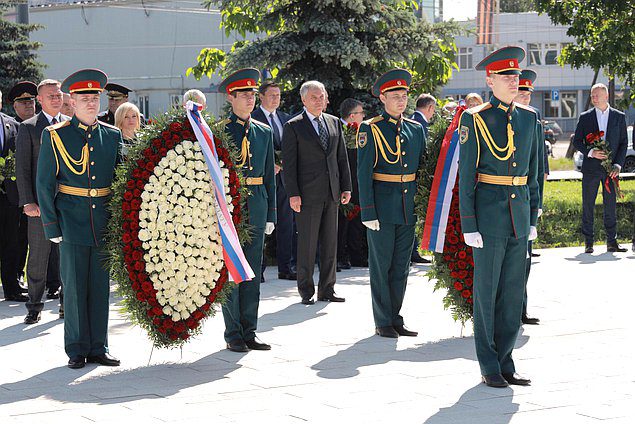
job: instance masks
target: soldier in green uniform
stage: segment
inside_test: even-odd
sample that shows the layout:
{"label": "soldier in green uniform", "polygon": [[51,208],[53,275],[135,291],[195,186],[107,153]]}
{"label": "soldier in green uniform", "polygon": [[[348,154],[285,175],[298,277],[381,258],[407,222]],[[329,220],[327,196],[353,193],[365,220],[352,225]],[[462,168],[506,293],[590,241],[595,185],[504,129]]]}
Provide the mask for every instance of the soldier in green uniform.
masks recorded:
{"label": "soldier in green uniform", "polygon": [[385,110],[382,114],[362,123],[357,136],[358,154],[357,170],[362,223],[367,227],[370,279],[373,313],[377,334],[383,337],[416,336],[418,332],[407,330],[400,312],[404,297],[415,233],[414,197],[416,190],[416,173],[424,154],[424,130],[420,123],[402,116],[408,102],[408,87],[411,81],[411,73],[402,69],[394,69],[381,76],[373,86],[372,94],[380,98]]}
{"label": "soldier in green uniform", "polygon": [[60,245],[60,267],[64,288],[64,342],[70,368],[83,368],[86,361],[109,366],[117,366],[121,363],[108,353],[107,335],[110,287],[106,253],[104,249],[104,234],[109,217],[108,204],[115,167],[119,160],[118,152],[122,141],[121,133],[117,128],[97,121],[100,95],[107,81],[107,77],[101,70],[85,69],[72,74],[62,83],[62,90],[71,94],[71,101],[76,111],[72,119],[47,127],[42,134],[37,176],[37,194],[46,238]]}
{"label": "soldier in green uniform", "polygon": [[487,57],[476,66],[476,70],[486,70],[486,81],[494,95],[488,102],[467,110],[461,117],[459,132],[460,137],[459,188],[461,223],[466,244],[473,247],[474,264],[474,335],[477,354],[484,382],[491,387],[505,387],[509,384],[528,385],[531,381],[516,374],[512,354],[520,326],[524,289],[527,242],[536,238],[536,223],[540,200],[538,181],[538,141],[536,137],[536,113],[531,109],[513,102],[518,90],[520,70],[518,63],[526,56],[522,48],[509,46],[498,50]]}
{"label": "soldier in green uniform", "polygon": [[[119,106],[128,101],[130,92],[134,90],[120,84],[109,83],[104,87],[108,101],[108,110],[101,112],[98,116],[98,120],[111,125],[115,125],[115,113]],[[145,118],[142,113],[140,115],[141,126],[144,126],[146,122]]]}
{"label": "soldier in green uniform", "polygon": [[[527,106],[533,109],[536,113],[537,118],[536,125],[536,135],[538,142],[538,182],[540,193],[540,204],[538,212],[538,218],[542,213],[542,208],[544,193],[544,184],[546,177],[546,166],[548,158],[545,157],[545,153],[543,133],[543,126],[541,121],[540,114],[538,110],[530,106],[531,96],[534,90],[534,83],[537,76],[536,72],[530,69],[525,69],[520,73],[518,93],[514,101],[517,104]],[[540,320],[535,317],[531,317],[527,315],[527,281],[530,273],[532,257],[532,241],[528,241],[528,256],[526,260],[525,293],[523,301],[523,306],[521,320],[522,324],[538,325]]]}
{"label": "soldier in green uniform", "polygon": [[250,194],[247,199],[249,223],[252,227],[250,242],[242,246],[246,259],[256,275],[252,280],[242,282],[235,286],[222,308],[226,329],[224,335],[228,349],[237,352],[245,352],[249,350],[271,350],[270,345],[257,341],[256,334],[260,289],[264,235],[273,233],[276,216],[276,194],[274,167],[273,132],[269,126],[250,117],[255,105],[255,94],[258,90],[259,70],[248,68],[237,71],[228,77],[219,85],[219,92],[226,94],[227,101],[231,104],[232,112],[226,123],[226,130],[240,152],[240,159],[237,166],[242,168]]}

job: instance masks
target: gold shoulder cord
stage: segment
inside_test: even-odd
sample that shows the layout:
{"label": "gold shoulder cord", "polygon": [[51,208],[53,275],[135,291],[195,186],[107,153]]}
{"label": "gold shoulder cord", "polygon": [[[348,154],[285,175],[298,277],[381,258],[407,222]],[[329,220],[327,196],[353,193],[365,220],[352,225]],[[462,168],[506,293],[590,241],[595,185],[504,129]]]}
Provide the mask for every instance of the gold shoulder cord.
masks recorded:
{"label": "gold shoulder cord", "polygon": [[[495,158],[501,161],[505,161],[509,159],[513,153],[514,149],[514,138],[513,140],[514,133],[510,122],[507,123],[507,144],[505,147],[501,148],[495,143],[491,135],[487,126],[482,118],[478,113],[474,114],[475,132],[480,131],[483,138],[490,151]],[[504,154],[504,156],[499,155],[496,151]]]}
{"label": "gold shoulder cord", "polygon": [[[377,151],[378,148],[384,160],[389,164],[395,164],[400,160],[401,156],[401,145],[400,138],[398,133],[396,137],[396,151],[393,151],[390,147],[387,141],[382,133],[379,129],[375,123],[370,125],[375,142],[375,162],[373,168],[377,165],[378,158]],[[394,160],[389,160],[386,153],[386,149],[390,155],[396,156]]]}
{"label": "gold shoulder cord", "polygon": [[241,144],[241,151],[239,160],[238,167],[243,167],[247,162],[250,170],[252,169],[251,162],[250,143],[248,139],[249,130],[250,126],[250,122],[248,120],[245,125],[245,132]]}
{"label": "gold shoulder cord", "polygon": [[[57,156],[57,151],[69,170],[77,175],[83,175],[86,171],[89,159],[89,152],[87,142],[83,147],[81,156],[79,160],[75,160],[67,151],[61,139],[55,130],[50,130],[53,149],[55,155],[57,167],[57,171],[59,172],[59,164]],[[77,171],[76,168],[81,166],[81,171]]]}

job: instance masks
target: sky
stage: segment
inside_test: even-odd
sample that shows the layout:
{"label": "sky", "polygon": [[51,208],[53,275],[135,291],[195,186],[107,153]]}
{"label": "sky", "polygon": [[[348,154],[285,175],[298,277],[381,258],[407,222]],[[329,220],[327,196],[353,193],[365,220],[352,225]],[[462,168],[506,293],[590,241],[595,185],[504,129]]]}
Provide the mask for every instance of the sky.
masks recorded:
{"label": "sky", "polygon": [[458,21],[465,20],[469,18],[475,18],[477,11],[477,0],[444,0],[444,21],[452,18]]}

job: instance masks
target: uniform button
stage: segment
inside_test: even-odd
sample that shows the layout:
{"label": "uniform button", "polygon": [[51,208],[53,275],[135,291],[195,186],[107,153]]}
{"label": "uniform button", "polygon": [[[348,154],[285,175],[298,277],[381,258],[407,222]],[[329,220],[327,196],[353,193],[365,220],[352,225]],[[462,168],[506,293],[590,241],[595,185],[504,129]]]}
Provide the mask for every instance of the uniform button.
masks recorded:
{"label": "uniform button", "polygon": [[511,197],[513,200],[516,196],[516,194],[512,193],[511,196]]}
{"label": "uniform button", "polygon": [[516,151],[518,149],[515,147],[514,146],[513,151]]}
{"label": "uniform button", "polygon": [[517,165],[516,162],[513,162],[512,165],[514,167],[518,166]]}
{"label": "uniform button", "polygon": [[92,138],[92,134],[88,134],[87,138],[88,136],[88,138]]}
{"label": "uniform button", "polygon": [[404,193],[407,193],[409,191],[406,189],[404,189]]}
{"label": "uniform button", "polygon": [[253,167],[249,167],[249,170],[253,170]]}
{"label": "uniform button", "polygon": [[93,176],[91,178],[92,180],[96,180],[94,179],[97,177]]}
{"label": "uniform button", "polygon": [[91,153],[94,149],[94,147],[90,147],[89,151],[90,149]]}
{"label": "uniform button", "polygon": [[96,205],[93,204],[92,207],[94,210],[96,207]]}
{"label": "uniform button", "polygon": [[405,168],[409,165],[407,163],[403,165],[404,167]]}
{"label": "uniform button", "polygon": [[404,151],[402,151],[402,155],[406,155],[406,152]]}
{"label": "uniform button", "polygon": [[253,157],[253,155],[251,154],[249,154],[249,157]]}
{"label": "uniform button", "polygon": [[91,161],[91,165],[95,165],[95,162],[93,161]]}

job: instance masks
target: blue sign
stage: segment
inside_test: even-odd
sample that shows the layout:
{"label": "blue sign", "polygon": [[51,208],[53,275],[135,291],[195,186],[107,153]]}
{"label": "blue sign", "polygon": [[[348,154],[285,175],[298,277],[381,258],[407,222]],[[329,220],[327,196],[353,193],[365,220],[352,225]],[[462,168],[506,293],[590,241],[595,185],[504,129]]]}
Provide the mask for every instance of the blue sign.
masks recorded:
{"label": "blue sign", "polygon": [[560,95],[559,90],[551,90],[551,100],[554,101],[559,101],[560,99]]}

